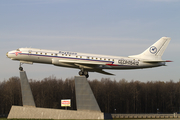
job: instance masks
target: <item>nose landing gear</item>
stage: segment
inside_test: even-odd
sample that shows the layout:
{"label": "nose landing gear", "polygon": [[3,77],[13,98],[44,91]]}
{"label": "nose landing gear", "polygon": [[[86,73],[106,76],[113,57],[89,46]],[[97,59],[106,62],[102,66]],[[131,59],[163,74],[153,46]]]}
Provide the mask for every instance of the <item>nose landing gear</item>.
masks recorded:
{"label": "nose landing gear", "polygon": [[22,71],[23,71],[23,67],[21,67],[22,63],[20,61],[19,70]]}
{"label": "nose landing gear", "polygon": [[23,67],[19,67],[19,70],[22,71],[23,71]]}
{"label": "nose landing gear", "polygon": [[81,71],[83,70],[79,71],[79,75],[82,76],[82,75],[86,76],[87,79],[89,76],[88,72],[86,71]]}

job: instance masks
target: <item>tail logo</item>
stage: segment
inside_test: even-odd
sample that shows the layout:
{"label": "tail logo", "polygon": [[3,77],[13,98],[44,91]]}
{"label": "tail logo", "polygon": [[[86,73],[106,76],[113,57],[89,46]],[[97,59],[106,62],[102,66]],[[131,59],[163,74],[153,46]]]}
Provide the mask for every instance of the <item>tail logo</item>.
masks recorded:
{"label": "tail logo", "polygon": [[151,48],[149,49],[152,54],[155,54],[157,52],[157,48],[155,46],[151,46],[153,47],[149,47]]}

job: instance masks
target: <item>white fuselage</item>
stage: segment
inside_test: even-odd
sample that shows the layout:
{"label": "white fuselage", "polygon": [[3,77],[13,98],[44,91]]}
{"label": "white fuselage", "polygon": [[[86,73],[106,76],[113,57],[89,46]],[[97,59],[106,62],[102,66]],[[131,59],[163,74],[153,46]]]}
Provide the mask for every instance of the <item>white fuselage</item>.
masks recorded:
{"label": "white fuselage", "polygon": [[[64,51],[47,50],[43,49],[27,48],[21,48],[9,52],[5,55],[13,60],[17,60],[21,63],[37,63],[52,64],[58,66],[74,68],[78,68],[82,71],[79,71],[79,75],[84,75],[89,78],[88,72],[96,72],[108,75],[114,75],[112,74],[102,70],[105,69],[138,69],[156,67],[160,66],[164,66],[166,62],[172,62],[170,61],[163,61],[161,58],[171,39],[168,37],[162,37],[156,42],[143,52],[140,54],[127,57],[113,56],[103,55],[74,52]],[[20,66],[19,70],[23,70],[24,69]]]}
{"label": "white fuselage", "polygon": [[89,70],[90,71],[95,71],[92,69],[138,69],[143,68],[156,67],[160,66],[165,65],[165,62],[151,63],[146,63],[142,61],[140,60],[142,59],[136,59],[127,57],[111,56],[94,54],[80,53],[76,52],[62,51],[46,50],[44,49],[26,48],[19,48],[19,49],[11,51],[7,53],[7,56],[13,60],[17,60],[23,62],[42,63],[47,64],[51,64],[64,67],[80,68],[80,66],[85,66],[84,68]]}

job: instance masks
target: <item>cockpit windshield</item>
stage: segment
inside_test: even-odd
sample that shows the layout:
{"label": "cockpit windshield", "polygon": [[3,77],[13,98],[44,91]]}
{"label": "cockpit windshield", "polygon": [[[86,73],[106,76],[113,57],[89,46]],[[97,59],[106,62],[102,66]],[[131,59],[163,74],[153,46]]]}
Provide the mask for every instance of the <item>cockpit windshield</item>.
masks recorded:
{"label": "cockpit windshield", "polygon": [[18,49],[16,49],[16,51],[21,51]]}

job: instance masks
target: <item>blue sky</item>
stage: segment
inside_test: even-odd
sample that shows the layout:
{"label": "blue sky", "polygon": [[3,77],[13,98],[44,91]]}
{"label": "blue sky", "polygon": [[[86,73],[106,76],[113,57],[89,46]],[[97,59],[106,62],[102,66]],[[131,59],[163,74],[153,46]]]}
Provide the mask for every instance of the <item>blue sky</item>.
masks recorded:
{"label": "blue sky", "polygon": [[[107,71],[116,74],[116,76],[109,76],[96,73],[90,73],[90,80],[94,79],[109,78],[119,80],[124,78],[129,81],[134,80],[138,80],[143,82],[160,80],[161,81],[168,81],[172,78],[175,82],[179,81],[180,59],[179,55],[180,49],[180,42],[179,38],[180,30],[180,14],[179,16],[180,8],[180,0],[15,0],[0,0],[0,16],[1,14],[0,23],[0,52],[1,60],[0,65],[1,69],[0,76],[0,82],[13,76],[19,76],[18,66],[19,68],[19,62],[10,60],[5,56],[6,52],[22,47],[27,47],[47,49],[72,51],[99,54],[122,56],[126,56],[138,54],[142,52],[159,39],[164,36],[171,37],[171,41],[162,58],[165,60],[172,60],[172,63],[166,63],[169,66],[149,69],[133,70],[105,70]],[[78,74],[79,69],[74,69],[58,67],[52,65],[35,64],[31,65],[22,65],[27,72],[28,77],[32,79],[40,80],[46,77],[53,75],[59,78],[71,78]]]}

